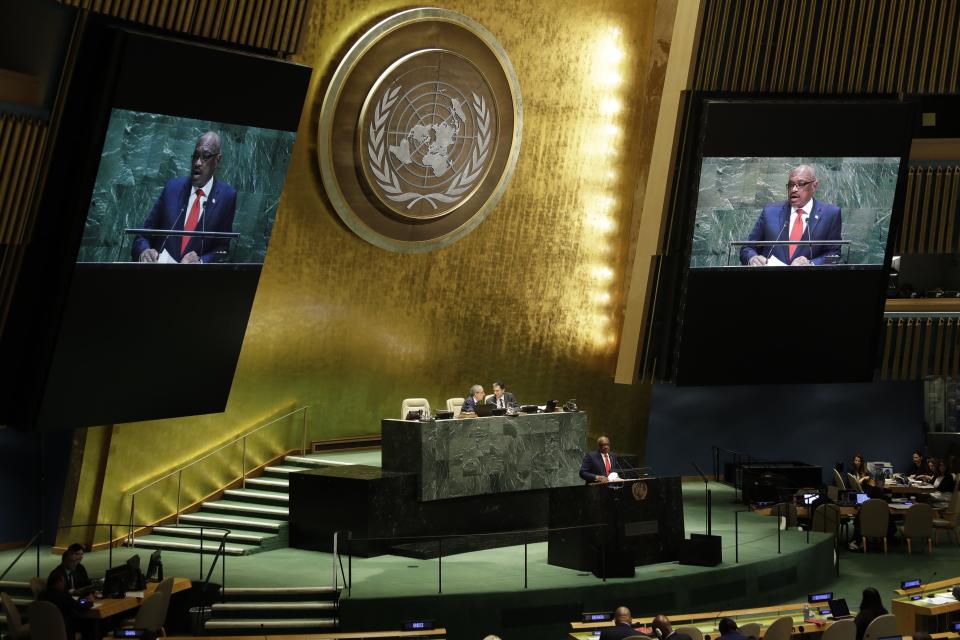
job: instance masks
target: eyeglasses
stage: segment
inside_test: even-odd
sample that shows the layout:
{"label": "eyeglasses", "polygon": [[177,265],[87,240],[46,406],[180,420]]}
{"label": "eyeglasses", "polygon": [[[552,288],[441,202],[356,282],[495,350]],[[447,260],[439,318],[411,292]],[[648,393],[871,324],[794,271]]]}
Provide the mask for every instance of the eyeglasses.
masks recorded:
{"label": "eyeglasses", "polygon": [[203,152],[200,153],[194,152],[192,159],[194,162],[199,159],[205,162],[211,161],[211,159],[220,155],[219,153],[215,153]]}
{"label": "eyeglasses", "polygon": [[800,189],[806,188],[806,187],[814,182],[814,179],[809,181],[804,181],[788,182],[786,185],[787,190],[789,191],[796,187]]}

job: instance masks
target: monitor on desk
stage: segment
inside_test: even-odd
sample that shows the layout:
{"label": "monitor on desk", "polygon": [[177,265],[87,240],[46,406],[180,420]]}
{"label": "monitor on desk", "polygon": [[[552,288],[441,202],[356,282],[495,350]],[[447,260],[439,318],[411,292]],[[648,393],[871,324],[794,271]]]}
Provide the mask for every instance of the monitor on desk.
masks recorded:
{"label": "monitor on desk", "polygon": [[869,496],[865,493],[857,493],[856,496],[856,503],[858,506],[861,505],[869,499]]}
{"label": "monitor on desk", "polygon": [[890,479],[893,475],[893,467],[892,463],[884,461],[867,461],[867,468],[868,474],[876,478],[877,477],[881,476],[885,479]]}
{"label": "monitor on desk", "polygon": [[129,565],[125,562],[124,564],[108,569],[105,574],[103,585],[102,593],[104,597],[112,597],[123,598],[129,589],[133,578]]}

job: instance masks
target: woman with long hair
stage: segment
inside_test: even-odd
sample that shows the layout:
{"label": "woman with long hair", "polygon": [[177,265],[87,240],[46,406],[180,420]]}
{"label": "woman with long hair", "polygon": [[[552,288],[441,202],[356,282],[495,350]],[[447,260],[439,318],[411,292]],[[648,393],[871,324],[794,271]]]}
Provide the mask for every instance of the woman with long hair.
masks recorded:
{"label": "woman with long hair", "polygon": [[864,634],[867,628],[872,621],[879,616],[887,614],[888,612],[882,603],[879,592],[874,587],[868,587],[863,590],[862,599],[858,613],[854,621],[856,625],[856,640],[863,640]]}

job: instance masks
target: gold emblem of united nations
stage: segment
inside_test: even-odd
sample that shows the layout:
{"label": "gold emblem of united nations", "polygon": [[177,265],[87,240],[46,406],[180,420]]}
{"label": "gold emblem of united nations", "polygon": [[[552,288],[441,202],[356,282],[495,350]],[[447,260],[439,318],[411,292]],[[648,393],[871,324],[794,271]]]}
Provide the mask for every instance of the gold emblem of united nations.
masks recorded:
{"label": "gold emblem of united nations", "polygon": [[633,497],[635,501],[645,501],[647,497],[648,493],[648,488],[646,483],[642,481],[638,481],[633,483],[633,485],[631,489]]}
{"label": "gold emblem of united nations", "polygon": [[340,219],[359,236],[384,249],[409,252],[424,251],[451,244],[473,230],[492,210],[509,183],[519,152],[522,118],[519,88],[513,68],[502,47],[486,29],[466,16],[442,9],[414,9],[391,16],[362,35],[342,60],[328,88],[320,114],[318,155],[324,188]]}

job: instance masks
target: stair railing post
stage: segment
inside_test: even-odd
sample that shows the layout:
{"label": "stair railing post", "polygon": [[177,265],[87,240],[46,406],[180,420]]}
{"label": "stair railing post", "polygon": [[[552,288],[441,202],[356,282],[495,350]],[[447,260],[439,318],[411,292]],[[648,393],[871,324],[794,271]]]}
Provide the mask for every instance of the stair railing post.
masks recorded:
{"label": "stair railing post", "polygon": [[128,545],[132,544],[133,536],[133,524],[135,520],[135,509],[136,493],[131,494],[131,504],[127,538],[128,538]]}
{"label": "stair railing post", "polygon": [[332,554],[333,587],[333,590],[336,591],[338,587],[337,562],[338,560],[338,532],[334,531],[333,535]]}
{"label": "stair railing post", "polygon": [[36,538],[36,574],[34,575],[40,576],[40,547],[42,536],[43,530],[41,529],[38,536]]}
{"label": "stair railing post", "polygon": [[303,406],[303,413],[302,440],[301,455],[306,455],[307,429],[307,414],[308,406]]}
{"label": "stair railing post", "polygon": [[246,489],[246,449],[247,437],[245,434],[242,440],[242,450],[241,473],[241,484],[242,488]]}
{"label": "stair railing post", "polygon": [[[181,468],[178,472],[178,484],[176,506],[176,523],[179,527],[180,521],[180,504],[182,484],[182,479],[183,469]],[[201,574],[202,577],[202,571]]]}
{"label": "stair railing post", "polygon": [[442,593],[442,537],[438,539],[438,593]]}
{"label": "stair railing post", "polygon": [[[204,578],[203,565],[204,539],[205,535],[204,532],[204,528],[201,524],[200,531],[200,551],[199,555],[200,569],[199,575],[202,582]],[[204,589],[208,588],[204,584]]]}

